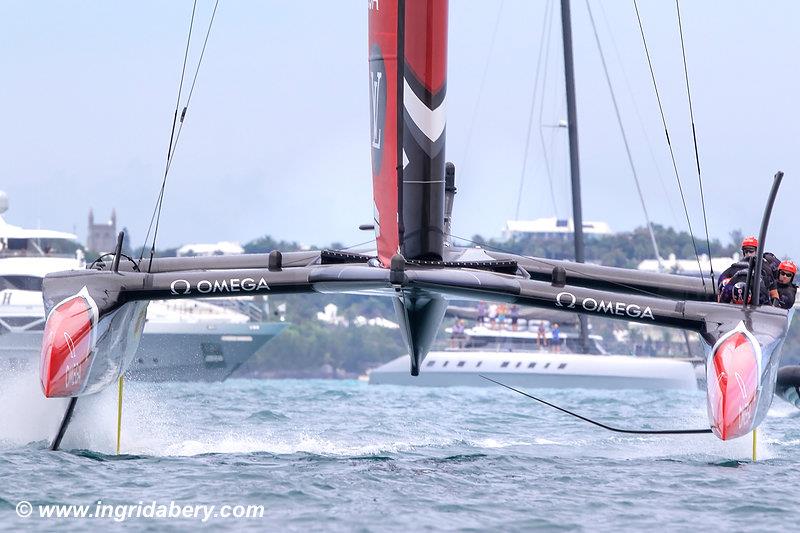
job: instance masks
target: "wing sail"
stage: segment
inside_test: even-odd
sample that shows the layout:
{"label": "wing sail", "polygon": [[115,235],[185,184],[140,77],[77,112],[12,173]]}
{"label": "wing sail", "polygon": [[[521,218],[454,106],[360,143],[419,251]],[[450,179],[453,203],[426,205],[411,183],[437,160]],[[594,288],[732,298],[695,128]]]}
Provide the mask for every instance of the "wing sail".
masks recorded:
{"label": "wing sail", "polygon": [[407,2],[400,0],[389,0],[369,3],[369,40],[371,139],[375,226],[379,261],[388,268],[392,256],[400,252],[407,259],[441,260],[444,246],[445,152],[446,98],[447,1]]}

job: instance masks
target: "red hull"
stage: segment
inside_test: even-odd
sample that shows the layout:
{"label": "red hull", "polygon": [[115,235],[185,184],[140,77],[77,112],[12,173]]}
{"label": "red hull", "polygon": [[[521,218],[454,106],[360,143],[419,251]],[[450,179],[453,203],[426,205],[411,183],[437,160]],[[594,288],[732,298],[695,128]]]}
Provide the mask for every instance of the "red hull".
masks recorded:
{"label": "red hull", "polygon": [[709,362],[708,375],[708,407],[714,433],[722,440],[728,440],[745,435],[753,429],[759,396],[759,349],[744,332],[738,329],[718,343]]}
{"label": "red hull", "polygon": [[91,366],[94,343],[94,331],[97,321],[97,307],[85,291],[80,293],[57,304],[49,314],[44,333],[41,357],[40,377],[42,388],[46,397],[68,397],[77,396],[85,387]]}

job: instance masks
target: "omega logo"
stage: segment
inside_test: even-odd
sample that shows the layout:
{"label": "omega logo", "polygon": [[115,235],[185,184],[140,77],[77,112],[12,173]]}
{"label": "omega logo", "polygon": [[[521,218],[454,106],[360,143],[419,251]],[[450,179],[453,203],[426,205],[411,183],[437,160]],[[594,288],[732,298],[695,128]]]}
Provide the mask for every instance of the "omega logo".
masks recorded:
{"label": "omega logo", "polygon": [[[171,293],[176,295],[181,294],[189,294],[191,288],[190,284],[187,280],[179,279],[172,282],[170,286]],[[181,291],[177,290],[180,286],[183,290]]]}
{"label": "omega logo", "polygon": [[[636,304],[630,304],[623,302],[619,302],[599,300],[589,297],[582,300],[579,305],[584,310],[588,312],[611,314],[619,316],[626,316],[632,318],[647,318],[654,320],[652,309],[648,306],[642,307]],[[555,298],[555,305],[558,307],[564,307],[568,309],[574,309],[578,303],[578,297],[569,292],[564,291],[557,294]]]}
{"label": "omega logo", "polygon": [[170,292],[175,295],[184,295],[189,294],[194,290],[202,294],[226,292],[247,292],[258,291],[263,289],[270,290],[269,285],[263,277],[257,281],[253,278],[234,278],[222,280],[198,280],[194,286],[187,280],[182,279],[174,280],[170,285]]}

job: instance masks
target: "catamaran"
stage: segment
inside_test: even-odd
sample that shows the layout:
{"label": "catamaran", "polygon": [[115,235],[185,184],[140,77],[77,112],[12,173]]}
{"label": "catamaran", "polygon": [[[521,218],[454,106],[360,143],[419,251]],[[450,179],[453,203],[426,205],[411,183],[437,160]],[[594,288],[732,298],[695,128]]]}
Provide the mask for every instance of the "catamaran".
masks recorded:
{"label": "catamaran", "polygon": [[[58,447],[79,398],[116,385],[134,358],[144,325],[149,300],[265,294],[345,292],[390,297],[409,353],[410,375],[418,376],[425,371],[424,363],[450,299],[493,301],[697,331],[708,348],[707,371],[708,426],[701,428],[637,431],[641,433],[712,433],[724,441],[751,434],[765,418],[774,394],[781,349],[793,312],[755,304],[736,305],[717,303],[710,280],[602,266],[537,258],[453,245],[449,237],[452,199],[455,167],[446,163],[447,0],[387,1],[369,1],[369,67],[370,81],[372,174],[377,252],[375,256],[331,250],[189,258],[143,258],[137,262],[122,261],[123,234],[119,237],[114,260],[100,270],[71,271],[49,274],[44,278],[43,293],[47,316],[41,356],[41,384],[45,396],[71,398],[52,448]],[[761,228],[758,256],[764,251],[769,215],[784,173],[776,175]],[[754,269],[753,302],[758,302],[760,269]],[[574,98],[568,97],[569,127],[574,128]],[[562,24],[569,28],[569,4],[562,2]]]}

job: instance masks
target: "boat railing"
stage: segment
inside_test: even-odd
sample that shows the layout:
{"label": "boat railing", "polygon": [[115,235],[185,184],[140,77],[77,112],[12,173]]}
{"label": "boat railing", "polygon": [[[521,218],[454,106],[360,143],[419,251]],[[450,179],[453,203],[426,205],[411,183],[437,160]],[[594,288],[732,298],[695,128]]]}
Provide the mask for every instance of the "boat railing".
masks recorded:
{"label": "boat railing", "polygon": [[47,252],[43,253],[38,251],[25,249],[0,249],[0,258],[17,258],[21,257],[30,258],[52,258],[75,259],[75,253],[57,252]]}

